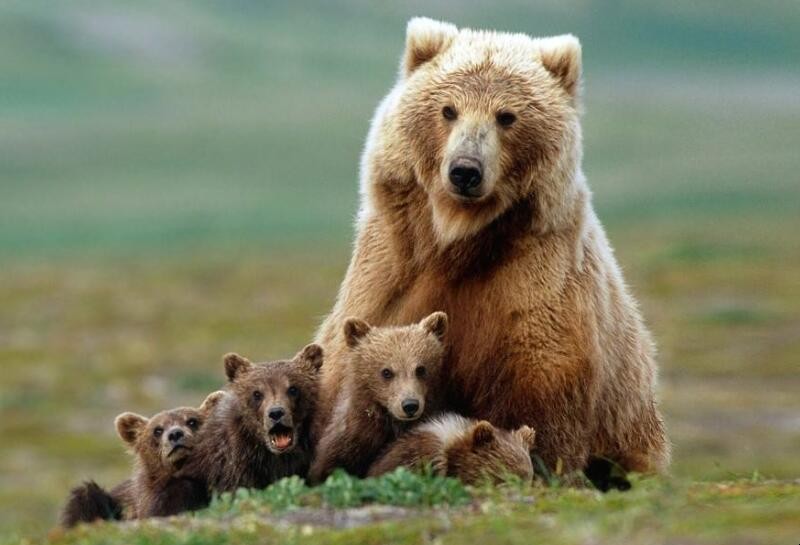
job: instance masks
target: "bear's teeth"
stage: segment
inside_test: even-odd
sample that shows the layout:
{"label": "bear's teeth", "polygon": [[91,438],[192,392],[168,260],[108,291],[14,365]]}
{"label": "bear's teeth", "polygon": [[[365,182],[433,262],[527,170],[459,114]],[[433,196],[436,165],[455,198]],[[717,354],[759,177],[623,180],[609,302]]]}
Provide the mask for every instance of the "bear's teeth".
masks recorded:
{"label": "bear's teeth", "polygon": [[282,449],[286,448],[291,445],[292,441],[292,436],[288,434],[275,434],[271,439],[273,444],[278,448]]}

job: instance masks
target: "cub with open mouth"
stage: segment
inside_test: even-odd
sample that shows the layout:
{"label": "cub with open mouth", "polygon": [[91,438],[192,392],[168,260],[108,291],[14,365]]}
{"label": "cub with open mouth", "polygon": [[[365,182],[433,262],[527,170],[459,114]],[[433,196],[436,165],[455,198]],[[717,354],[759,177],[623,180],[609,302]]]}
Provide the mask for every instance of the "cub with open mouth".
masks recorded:
{"label": "cub with open mouth", "polygon": [[135,468],[132,476],[107,492],[91,480],[73,489],[61,514],[61,525],[71,527],[81,522],[90,522],[100,519],[111,520],[136,519],[154,516],[167,516],[205,507],[210,499],[204,481],[187,477],[183,470],[195,455],[195,449],[200,442],[207,418],[225,394],[219,390],[209,395],[199,408],[184,407],[161,412],[149,419],[129,411],[120,415],[114,420],[117,432],[135,457]]}
{"label": "cub with open mouth", "polygon": [[312,484],[322,482],[337,466],[356,476],[363,477],[373,461],[387,444],[420,418],[434,412],[435,394],[439,391],[438,376],[445,350],[444,338],[447,327],[447,315],[442,312],[435,312],[417,323],[400,327],[372,327],[363,320],[352,318],[345,322],[344,333],[348,348],[347,361],[343,361],[345,381],[334,402],[333,409],[316,450],[315,459],[309,472],[309,480]]}
{"label": "cub with open mouth", "polygon": [[208,432],[199,448],[200,454],[191,464],[190,473],[205,478],[210,491],[223,492],[241,488],[263,488],[281,478],[292,475],[305,476],[309,466],[313,442],[310,437],[310,422],[316,408],[318,393],[318,375],[322,362],[322,348],[313,344],[307,346],[292,359],[260,363],[254,363],[235,353],[227,354],[223,359],[228,382],[225,399],[208,421]]}

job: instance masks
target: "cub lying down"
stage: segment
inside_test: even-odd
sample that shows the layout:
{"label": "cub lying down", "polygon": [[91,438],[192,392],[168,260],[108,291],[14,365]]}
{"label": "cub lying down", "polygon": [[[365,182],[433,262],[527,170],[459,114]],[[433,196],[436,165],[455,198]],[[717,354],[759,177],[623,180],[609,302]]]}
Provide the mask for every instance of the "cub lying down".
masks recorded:
{"label": "cub lying down", "polygon": [[378,476],[401,466],[419,468],[429,464],[436,474],[458,478],[466,484],[475,484],[485,481],[500,482],[510,475],[515,475],[524,480],[532,480],[533,470],[530,454],[535,438],[535,432],[526,425],[511,432],[492,426],[489,422],[470,419],[451,413],[446,413],[422,424],[404,434],[391,444],[369,469],[368,476]]}

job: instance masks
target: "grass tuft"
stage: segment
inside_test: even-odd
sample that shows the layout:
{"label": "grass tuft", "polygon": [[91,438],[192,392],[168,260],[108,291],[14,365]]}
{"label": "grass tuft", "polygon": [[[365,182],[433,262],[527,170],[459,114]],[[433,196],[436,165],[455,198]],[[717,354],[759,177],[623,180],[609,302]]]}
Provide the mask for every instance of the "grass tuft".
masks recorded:
{"label": "grass tuft", "polygon": [[239,489],[234,493],[225,493],[214,498],[209,509],[201,512],[199,516],[230,517],[266,510],[273,514],[302,507],[317,507],[344,508],[357,507],[373,503],[396,506],[411,507],[462,506],[470,502],[471,496],[466,487],[457,479],[435,475],[430,471],[415,473],[402,467],[392,472],[376,478],[360,479],[352,476],[341,470],[336,470],[322,485],[310,488],[297,476],[285,478],[262,490]]}

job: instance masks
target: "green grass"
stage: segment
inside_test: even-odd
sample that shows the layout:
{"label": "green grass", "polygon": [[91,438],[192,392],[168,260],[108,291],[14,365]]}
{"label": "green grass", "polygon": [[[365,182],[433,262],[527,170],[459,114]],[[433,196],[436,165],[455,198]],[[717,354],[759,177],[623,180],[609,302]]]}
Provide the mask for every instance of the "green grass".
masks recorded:
{"label": "green grass", "polygon": [[[259,1],[121,2],[13,0],[0,9],[0,273],[0,535],[43,537],[69,487],[89,476],[108,486],[125,477],[130,462],[112,428],[113,416],[128,409],[148,414],[176,404],[195,404],[224,382],[220,356],[231,349],[255,358],[286,357],[308,341],[332,302],[347,263],[357,196],[358,158],[372,110],[395,76],[406,18],[420,13],[468,25],[524,31],[540,35],[573,32],[583,40],[585,70],[585,168],[599,213],[660,348],[660,392],[674,448],[673,477],[642,481],[632,493],[601,496],[588,490],[536,489],[512,499],[492,490],[471,491],[469,505],[346,530],[280,529],[280,518],[266,522],[276,505],[323,501],[296,483],[216,504],[206,514],[170,521],[83,529],[56,542],[204,543],[218,537],[241,543],[262,540],[326,543],[495,542],[624,543],[645,542],[793,542],[785,516],[797,507],[800,359],[800,153],[800,106],[797,102],[800,10],[794,0],[774,0],[753,8],[749,1],[731,0],[722,7],[698,2],[550,2],[383,4],[350,1],[274,4]],[[361,485],[343,479],[341,497],[363,500]],[[420,482],[407,493],[435,494]],[[755,472],[773,480],[741,481]],[[225,511],[249,508],[237,519]]]}
{"label": "green grass", "polygon": [[264,490],[252,490],[241,489],[234,493],[227,493],[215,498],[210,507],[201,514],[205,516],[230,517],[266,509],[276,513],[303,506],[338,508],[357,507],[371,503],[409,507],[460,506],[469,502],[471,498],[464,486],[456,479],[436,476],[429,472],[420,474],[401,468],[378,478],[357,479],[340,470],[336,470],[321,486],[309,488],[302,479],[296,476],[283,479]]}
{"label": "green grass", "polygon": [[[414,543],[543,543],[576,544],[590,542],[631,544],[646,543],[779,543],[796,541],[796,514],[800,508],[800,482],[765,481],[755,476],[751,479],[695,485],[675,479],[635,479],[632,492],[602,494],[593,490],[516,484],[497,488],[466,489],[453,480],[445,497],[422,497],[408,503],[405,493],[439,487],[445,480],[400,472],[383,478],[383,482],[360,481],[341,475],[319,487],[308,490],[297,479],[284,480],[261,492],[242,492],[215,502],[208,510],[169,519],[125,524],[95,524],[67,532],[52,532],[49,542],[55,545],[79,544],[134,543],[145,545],[225,543],[403,544]],[[383,505],[399,505],[405,508],[388,509],[372,504],[356,510],[367,498]],[[340,494],[342,488],[363,490],[346,500]],[[338,510],[339,519],[328,516],[331,509]]]}

